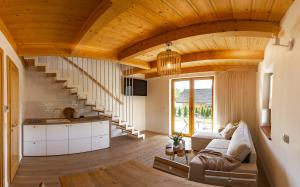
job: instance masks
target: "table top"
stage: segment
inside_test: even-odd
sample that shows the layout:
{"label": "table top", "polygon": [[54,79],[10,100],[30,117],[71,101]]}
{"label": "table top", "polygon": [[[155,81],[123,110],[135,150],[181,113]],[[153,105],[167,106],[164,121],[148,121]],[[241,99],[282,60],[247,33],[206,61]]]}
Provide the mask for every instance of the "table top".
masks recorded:
{"label": "table top", "polygon": [[[80,118],[69,119],[69,120],[62,118],[51,118],[47,119],[43,118],[35,119],[26,119],[23,123],[23,125],[50,125],[65,124],[69,124],[84,123],[89,122],[102,121],[106,121],[111,120],[110,118],[102,116],[92,116],[88,117]],[[48,120],[52,120],[53,122],[50,123],[46,121]],[[57,122],[54,121],[56,120]]]}

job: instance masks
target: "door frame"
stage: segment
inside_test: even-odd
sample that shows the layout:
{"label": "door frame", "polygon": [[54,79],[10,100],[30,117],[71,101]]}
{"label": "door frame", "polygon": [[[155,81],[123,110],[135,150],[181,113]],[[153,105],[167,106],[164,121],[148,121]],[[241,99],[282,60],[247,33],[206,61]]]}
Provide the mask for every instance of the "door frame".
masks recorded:
{"label": "door frame", "polygon": [[[180,78],[178,79],[172,79],[171,82],[171,134],[174,134],[175,132],[175,123],[174,119],[175,119],[174,111],[174,107],[175,91],[174,93],[175,82],[184,81],[189,81],[190,86],[190,90],[191,90],[192,90],[192,84],[190,80],[190,78]],[[190,137],[192,133],[191,123],[192,121],[190,111],[191,113],[191,106],[190,102],[192,96],[193,98],[193,93],[190,91],[189,95],[189,134],[183,134],[183,136]]]}
{"label": "door frame", "polygon": [[[196,77],[192,78],[192,81],[194,85],[194,81],[197,80],[210,80],[208,79],[212,80],[212,117],[211,115],[212,121],[212,131],[214,128],[214,99],[215,95],[214,97],[215,92],[213,91],[215,91],[214,88],[214,81],[215,77],[213,76],[209,76],[205,77]],[[193,135],[194,133],[194,124],[191,126],[193,126]],[[194,118],[194,108],[193,110],[193,116]],[[194,119],[193,118],[193,123],[194,123]],[[192,103],[194,103],[193,101]],[[193,92],[194,94],[194,91]]]}
{"label": "door frame", "polygon": [[0,144],[0,181],[0,187],[4,187],[4,162],[5,164],[4,159],[4,53],[2,49],[0,47],[0,135],[1,139]]}
{"label": "door frame", "polygon": [[[11,184],[13,179],[13,176],[11,176],[11,136],[11,115],[11,96],[10,89],[11,91],[9,80],[10,82],[10,68],[11,64],[15,65],[16,66],[18,70],[18,74],[19,74],[19,70],[17,66],[14,63],[12,59],[8,56],[6,56],[7,72],[7,104],[9,108],[9,111],[7,117],[7,152],[8,168],[7,166],[8,174],[8,180],[9,184]],[[20,86],[18,83],[18,92],[20,87]],[[19,160],[18,162],[18,166],[20,164]],[[19,103],[19,98],[18,101]],[[18,105],[19,106],[20,102]],[[18,126],[20,125],[19,123]],[[19,134],[17,135],[19,136]],[[19,138],[21,137],[17,137]],[[19,80],[18,81],[19,83]]]}
{"label": "door frame", "polygon": [[212,130],[214,127],[214,76],[207,76],[205,77],[196,77],[184,78],[172,79],[171,82],[171,133],[174,134],[175,132],[175,123],[174,118],[175,120],[174,111],[174,97],[175,99],[174,92],[175,82],[180,81],[185,81],[185,80],[189,81],[190,86],[189,101],[189,134],[182,134],[187,137],[191,137],[194,133],[194,101],[194,81],[197,80],[212,80]]}

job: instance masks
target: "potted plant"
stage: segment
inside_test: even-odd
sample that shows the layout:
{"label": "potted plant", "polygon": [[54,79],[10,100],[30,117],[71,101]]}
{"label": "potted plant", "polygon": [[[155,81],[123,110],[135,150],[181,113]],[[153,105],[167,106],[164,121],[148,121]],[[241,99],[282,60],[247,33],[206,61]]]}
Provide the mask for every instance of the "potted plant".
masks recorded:
{"label": "potted plant", "polygon": [[179,148],[180,142],[181,142],[183,137],[182,133],[175,133],[171,136],[168,137],[173,141],[173,147],[176,148],[174,149]]}

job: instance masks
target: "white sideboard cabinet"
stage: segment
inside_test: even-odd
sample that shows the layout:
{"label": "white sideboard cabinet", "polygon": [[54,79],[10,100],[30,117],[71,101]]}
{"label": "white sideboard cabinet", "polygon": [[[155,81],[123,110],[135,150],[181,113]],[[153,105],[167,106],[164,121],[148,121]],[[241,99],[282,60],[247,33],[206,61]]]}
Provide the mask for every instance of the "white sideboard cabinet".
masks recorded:
{"label": "white sideboard cabinet", "polygon": [[109,121],[95,121],[91,122],[77,123],[64,124],[38,125],[34,124],[34,125],[29,124],[23,125],[23,156],[47,156],[58,155],[71,154],[92,151],[107,148],[110,146],[110,134]]}

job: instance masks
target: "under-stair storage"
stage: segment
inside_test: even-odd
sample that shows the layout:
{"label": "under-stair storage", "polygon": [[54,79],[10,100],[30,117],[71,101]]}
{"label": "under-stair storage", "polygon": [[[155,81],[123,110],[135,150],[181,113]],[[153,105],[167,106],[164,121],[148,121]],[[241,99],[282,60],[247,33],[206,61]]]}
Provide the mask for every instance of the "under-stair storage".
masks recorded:
{"label": "under-stair storage", "polygon": [[24,128],[23,141],[24,147],[23,145],[24,152],[23,150],[23,155],[28,156],[42,156],[46,155],[47,150],[46,149],[46,126],[34,125],[29,125]]}
{"label": "under-stair storage", "polygon": [[45,124],[36,124],[32,125],[29,123],[23,124],[24,133],[23,138],[24,136],[23,142],[24,146],[23,151],[23,156],[47,156],[58,155],[71,154],[92,151],[106,148],[110,147],[110,135],[109,120],[102,121],[101,119],[96,121],[90,121],[86,122],[78,123],[71,122],[70,124],[53,124],[49,125]]}
{"label": "under-stair storage", "polygon": [[59,125],[47,125],[46,127],[47,137],[46,135],[47,143],[47,155],[57,155],[68,154],[68,141],[69,129],[67,124],[63,124]]}

